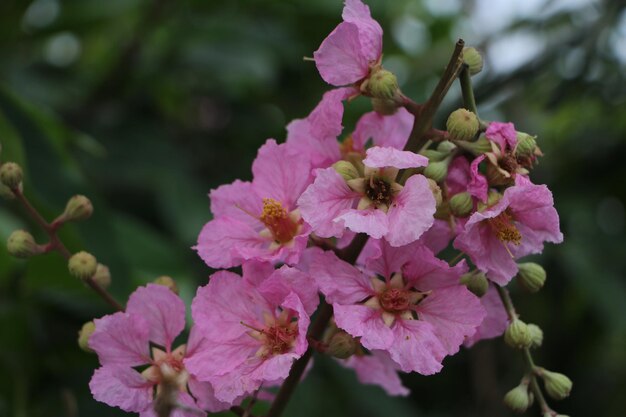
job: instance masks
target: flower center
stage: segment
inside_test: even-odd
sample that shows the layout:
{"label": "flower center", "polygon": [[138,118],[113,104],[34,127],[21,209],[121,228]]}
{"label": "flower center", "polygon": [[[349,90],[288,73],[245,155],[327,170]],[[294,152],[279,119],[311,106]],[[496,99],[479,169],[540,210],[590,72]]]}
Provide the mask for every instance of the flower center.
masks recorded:
{"label": "flower center", "polygon": [[152,365],[145,369],[142,374],[147,380],[158,385],[156,390],[160,390],[163,383],[173,384],[183,391],[186,389],[188,374],[183,363],[186,350],[186,345],[182,345],[173,351],[167,352],[157,348],[152,348]]}
{"label": "flower center", "polygon": [[292,347],[298,334],[297,322],[293,322],[285,325],[278,324],[264,330],[262,337],[264,344],[265,356],[270,356],[287,353]]}
{"label": "flower center", "polygon": [[498,161],[501,168],[506,171],[510,173],[515,173],[518,168],[518,162],[516,157],[511,153],[506,153],[506,154],[502,156],[502,158]]}
{"label": "flower center", "polygon": [[516,245],[520,245],[522,237],[521,233],[515,225],[511,214],[504,211],[497,216],[488,220],[489,224],[500,241],[504,243],[508,243],[510,242]]}
{"label": "flower center", "polygon": [[299,222],[295,221],[294,220],[280,202],[272,198],[263,198],[263,210],[260,217],[260,221],[267,227],[275,241],[282,244],[290,242],[297,233],[299,228]]}
{"label": "flower center", "polygon": [[392,189],[389,183],[384,180],[380,178],[375,178],[372,176],[369,181],[365,188],[365,195],[373,202],[375,206],[384,205],[389,206],[391,202],[392,198]]}
{"label": "flower center", "polygon": [[411,303],[410,291],[402,289],[392,288],[387,288],[380,294],[379,299],[381,307],[386,311],[392,313],[400,313],[408,309]]}

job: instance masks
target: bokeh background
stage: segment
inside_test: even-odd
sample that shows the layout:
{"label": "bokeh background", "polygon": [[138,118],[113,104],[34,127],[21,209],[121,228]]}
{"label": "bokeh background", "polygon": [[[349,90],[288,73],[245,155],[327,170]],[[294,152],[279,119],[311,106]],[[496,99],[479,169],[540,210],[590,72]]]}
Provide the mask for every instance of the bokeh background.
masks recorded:
{"label": "bokeh background", "polygon": [[[107,0],[1,0],[0,5],[0,125],[1,159],[21,162],[26,172],[25,192],[50,219],[60,212],[69,196],[83,192],[95,202],[95,217],[62,232],[71,250],[88,249],[113,272],[112,292],[122,300],[136,287],[164,274],[177,279],[187,302],[211,272],[191,250],[201,226],[210,219],[208,190],[237,178],[250,179],[250,165],[259,146],[269,137],[284,141],[286,122],[306,116],[327,88],[312,63],[303,61],[340,20],[340,0]],[[545,156],[533,174],[534,182],[550,184],[566,238],[564,245],[547,248],[541,259],[548,272],[547,286],[532,297],[511,288],[523,320],[539,324],[545,330],[545,343],[535,355],[539,363],[569,375],[575,382],[571,398],[553,406],[569,416],[626,416],[626,250],[624,206],[626,199],[626,18],[623,1],[369,0],[373,13],[385,30],[385,65],[396,73],[406,94],[421,102],[433,88],[458,36],[485,52],[485,71],[474,79],[482,118],[515,122],[518,129],[537,135]],[[0,416],[120,416],[125,414],[93,401],[86,386],[97,360],[76,347],[76,334],[83,322],[110,312],[105,305],[66,272],[65,263],[54,253],[25,262],[10,259],[3,246],[0,250]],[[517,384],[523,368],[521,356],[494,339],[446,359],[443,373],[433,376],[405,375],[402,380],[413,390],[409,398],[389,398],[377,387],[358,385],[354,375],[322,357],[287,409],[287,416],[510,416],[500,402],[504,393]],[[0,202],[0,238],[4,242],[12,230],[23,227],[44,238],[13,202]],[[453,87],[439,114],[438,127],[460,102],[459,87]],[[360,112],[370,109],[367,100],[357,100],[348,107],[345,125],[349,132]]]}

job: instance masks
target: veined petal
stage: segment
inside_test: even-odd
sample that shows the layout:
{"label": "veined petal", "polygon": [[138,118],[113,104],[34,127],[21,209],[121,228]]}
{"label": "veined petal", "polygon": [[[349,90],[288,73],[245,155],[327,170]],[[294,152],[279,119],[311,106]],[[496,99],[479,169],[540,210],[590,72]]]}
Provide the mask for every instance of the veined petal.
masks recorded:
{"label": "veined petal", "polygon": [[318,50],[314,52],[314,59],[318,70],[322,78],[328,83],[335,86],[342,86],[354,83],[366,77],[369,72],[369,58],[365,55],[361,45],[359,28],[356,24],[347,22],[341,22],[324,40]]}

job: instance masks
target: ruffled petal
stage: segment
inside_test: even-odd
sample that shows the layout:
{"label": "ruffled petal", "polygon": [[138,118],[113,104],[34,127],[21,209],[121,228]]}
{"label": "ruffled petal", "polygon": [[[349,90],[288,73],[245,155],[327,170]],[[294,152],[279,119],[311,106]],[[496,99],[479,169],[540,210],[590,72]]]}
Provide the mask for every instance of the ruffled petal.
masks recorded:
{"label": "ruffled petal", "polygon": [[324,40],[318,50],[314,52],[314,59],[318,70],[322,78],[328,83],[335,86],[342,86],[354,83],[366,77],[369,73],[369,60],[362,49],[361,45],[359,28],[356,24],[347,22],[341,22]]}
{"label": "ruffled petal", "polygon": [[480,340],[493,338],[501,336],[505,331],[508,325],[508,317],[504,306],[493,284],[484,296],[480,298],[481,303],[485,309],[486,315],[481,324],[473,335],[467,338],[463,345],[470,347]]}
{"label": "ruffled petal", "polygon": [[108,365],[100,368],[95,371],[89,384],[90,389],[93,396],[96,400],[113,407],[118,407],[127,412],[141,412],[151,406],[152,400],[152,384],[148,381],[138,372],[128,366]]}
{"label": "ruffled petal", "polygon": [[421,320],[397,320],[393,327],[394,340],[388,350],[392,359],[399,365],[400,369],[406,372],[417,372],[423,375],[430,375],[438,372],[443,368],[441,363],[447,352],[435,334],[431,324]]}
{"label": "ruffled petal", "polygon": [[335,222],[343,225],[354,232],[359,233],[365,233],[374,238],[378,239],[386,235],[389,229],[388,221],[388,217],[382,210],[372,209],[361,210],[351,209],[336,217]]}
{"label": "ruffled petal", "polygon": [[363,161],[364,165],[374,168],[394,167],[401,169],[423,167],[428,165],[428,159],[422,155],[417,154],[409,151],[404,151],[389,147],[375,146],[366,150],[366,157]]}
{"label": "ruffled petal", "polygon": [[149,345],[149,338],[150,330],[148,322],[142,317],[123,312],[119,312],[114,314],[105,316],[103,318],[94,320],[96,329],[89,339],[89,346],[97,353],[102,365],[124,365],[128,367],[143,365],[150,362]]}
{"label": "ruffled petal", "polygon": [[472,161],[470,167],[471,179],[467,187],[467,191],[473,196],[479,199],[484,202],[487,202],[488,194],[488,183],[486,178],[479,172],[478,168],[480,163],[486,158],[483,154]]}
{"label": "ruffled petal", "polygon": [[389,354],[383,351],[373,350],[370,355],[365,355],[361,356],[355,355],[344,361],[338,361],[342,366],[353,369],[356,373],[359,383],[377,385],[385,390],[388,395],[397,396],[406,396],[411,392],[405,387],[404,387],[400,378],[397,373],[398,365],[390,359]]}
{"label": "ruffled petal", "polygon": [[361,344],[368,349],[380,349],[384,350],[388,349],[394,340],[394,335],[390,328],[386,326],[381,316],[381,310],[377,310],[361,305],[347,305],[333,304],[335,319],[338,327],[346,331],[354,337],[361,337]]}
{"label": "ruffled petal", "polygon": [[353,23],[358,26],[360,42],[362,50],[362,54],[370,61],[377,61],[382,53],[382,43],[383,31],[379,23],[371,17],[369,7],[359,0],[346,0],[342,15],[343,21]]}
{"label": "ruffled petal", "polygon": [[275,271],[266,279],[259,284],[258,290],[263,296],[267,300],[272,304],[278,305],[282,303],[290,292],[294,292],[298,296],[300,301],[304,306],[306,313],[310,315],[315,311],[319,303],[319,297],[315,280],[308,274],[287,266],[283,266]]}
{"label": "ruffled petal", "polygon": [[252,183],[237,180],[230,184],[223,185],[215,189],[210,191],[211,210],[215,218],[226,216],[241,222],[248,224],[251,228],[257,229],[261,226],[258,218],[262,211],[262,198],[255,193]]}
{"label": "ruffled petal", "polygon": [[381,115],[373,111],[364,114],[357,122],[353,135],[354,144],[355,150],[364,151],[369,140],[371,140],[373,145],[384,147],[391,147],[400,150],[404,149],[409,137],[412,127],[414,119],[413,115],[403,108],[399,108],[395,114],[391,115]]}

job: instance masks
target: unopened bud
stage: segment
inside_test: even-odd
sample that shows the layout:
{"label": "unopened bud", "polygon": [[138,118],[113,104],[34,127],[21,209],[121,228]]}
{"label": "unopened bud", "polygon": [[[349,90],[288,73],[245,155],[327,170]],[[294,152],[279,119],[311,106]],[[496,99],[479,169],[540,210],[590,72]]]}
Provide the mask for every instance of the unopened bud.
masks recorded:
{"label": "unopened bud", "polygon": [[93,321],[89,321],[84,324],[80,330],[78,336],[78,344],[80,348],[84,351],[89,352],[93,352],[88,343],[91,336],[95,330],[95,325]]}
{"label": "unopened bud", "polygon": [[428,166],[424,170],[423,174],[427,177],[433,180],[437,183],[442,182],[446,178],[448,171],[449,160],[444,160],[442,161],[430,161]]}
{"label": "unopened bud", "polygon": [[516,132],[517,140],[517,144],[515,150],[516,156],[529,156],[533,155],[537,146],[536,142],[535,137],[523,132]]}
{"label": "unopened bud", "polygon": [[528,389],[528,384],[522,383],[507,393],[504,398],[504,403],[508,408],[517,413],[524,413],[528,408],[531,404],[531,401]]}
{"label": "unopened bud", "polygon": [[511,347],[519,349],[527,348],[531,346],[532,341],[530,332],[526,323],[518,319],[515,319],[510,323],[505,332],[504,339],[507,344]]}
{"label": "unopened bud", "polygon": [[18,187],[22,183],[23,177],[23,173],[21,167],[17,164],[13,162],[8,162],[1,165],[0,168],[0,182],[9,188],[14,189]]}
{"label": "unopened bud", "polygon": [[541,346],[543,341],[543,332],[540,327],[534,324],[528,324],[527,326],[531,336],[531,347],[536,348]]}
{"label": "unopened bud", "polygon": [[436,205],[436,207],[440,207],[442,205],[443,197],[441,188],[438,185],[435,181],[429,178],[428,179],[428,183],[431,190],[435,199]]}
{"label": "unopened bud", "polygon": [[502,194],[494,190],[490,190],[488,194],[488,196],[487,203],[479,202],[478,205],[478,211],[482,211],[486,209],[487,208],[491,207],[498,203],[502,197]]}
{"label": "unopened bud", "polygon": [[569,396],[573,383],[566,375],[559,373],[549,371],[541,367],[538,372],[539,376],[543,378],[546,391],[549,396],[557,400],[561,400]]}
{"label": "unopened bud", "polygon": [[474,75],[480,72],[483,68],[483,59],[480,53],[476,48],[472,47],[465,47],[463,50],[463,61],[468,67],[470,75]]}
{"label": "unopened bud", "polygon": [[455,140],[455,144],[461,148],[471,153],[476,156],[478,156],[492,151],[492,147],[490,141],[483,136],[481,136],[475,141],[467,141]]}
{"label": "unopened bud", "polygon": [[479,271],[475,271],[473,272],[467,273],[461,276],[460,280],[461,284],[465,285],[472,293],[478,297],[482,297],[487,293],[489,286],[488,280],[483,272]]}
{"label": "unopened bud", "polygon": [[476,115],[472,112],[466,109],[460,108],[451,113],[446,122],[446,127],[451,138],[455,140],[468,141],[472,140],[478,132],[479,126],[479,121]]}
{"label": "unopened bud", "polygon": [[372,106],[375,112],[382,115],[392,115],[396,113],[399,107],[396,101],[392,99],[371,98]]}
{"label": "unopened bud", "polygon": [[10,188],[5,185],[1,183],[0,184],[0,198],[6,199],[7,200],[11,200],[15,199],[15,195],[11,190]]}
{"label": "unopened bud", "polygon": [[347,181],[361,177],[356,167],[351,163],[347,161],[342,161],[335,162],[333,165],[334,170],[341,175],[345,179],[343,180]]}
{"label": "unopened bud", "polygon": [[518,264],[519,271],[517,275],[518,282],[529,292],[534,293],[538,291],[543,287],[546,280],[546,273],[543,267],[536,263],[529,262]]}
{"label": "unopened bud", "polygon": [[173,278],[172,278],[168,276],[161,276],[157,278],[152,282],[155,284],[161,285],[166,287],[176,294],[179,294],[179,290],[177,285]]}
{"label": "unopened bud", "polygon": [[7,250],[10,255],[19,258],[28,258],[43,253],[43,248],[35,242],[34,237],[29,233],[23,230],[17,230],[10,235],[7,242]]}
{"label": "unopened bud", "polygon": [[73,255],[69,260],[68,264],[68,268],[71,274],[77,278],[84,280],[92,277],[96,273],[98,264],[96,258],[92,255],[84,251],[82,251]]}
{"label": "unopened bud", "polygon": [[447,140],[440,142],[437,147],[437,151],[442,152],[448,154],[457,148],[457,147],[454,143]]}
{"label": "unopened bud", "polygon": [[462,192],[457,194],[456,194],[450,198],[450,208],[453,214],[458,217],[464,217],[468,216],[471,212],[473,208],[473,201],[471,195],[467,192]]}
{"label": "unopened bud", "polygon": [[98,263],[97,266],[96,271],[92,278],[99,286],[105,289],[109,287],[111,283],[111,277],[110,273],[109,268],[105,265]]}
{"label": "unopened bud", "polygon": [[436,150],[430,149],[426,149],[428,150],[421,151],[420,154],[428,158],[429,161],[441,161],[446,158],[449,154],[450,153],[443,152]]}
{"label": "unopened bud", "polygon": [[362,83],[361,88],[362,91],[373,98],[382,99],[394,99],[399,92],[399,88],[396,76],[391,72],[382,68],[380,68],[372,72],[369,78]]}
{"label": "unopened bud", "polygon": [[328,344],[327,353],[332,356],[341,359],[346,359],[353,355],[356,351],[358,346],[358,342],[350,335],[343,331],[339,331],[332,336]]}
{"label": "unopened bud", "polygon": [[66,206],[65,210],[62,216],[65,221],[75,221],[86,220],[92,215],[93,211],[93,206],[90,200],[86,197],[82,195],[76,195],[69,199]]}

